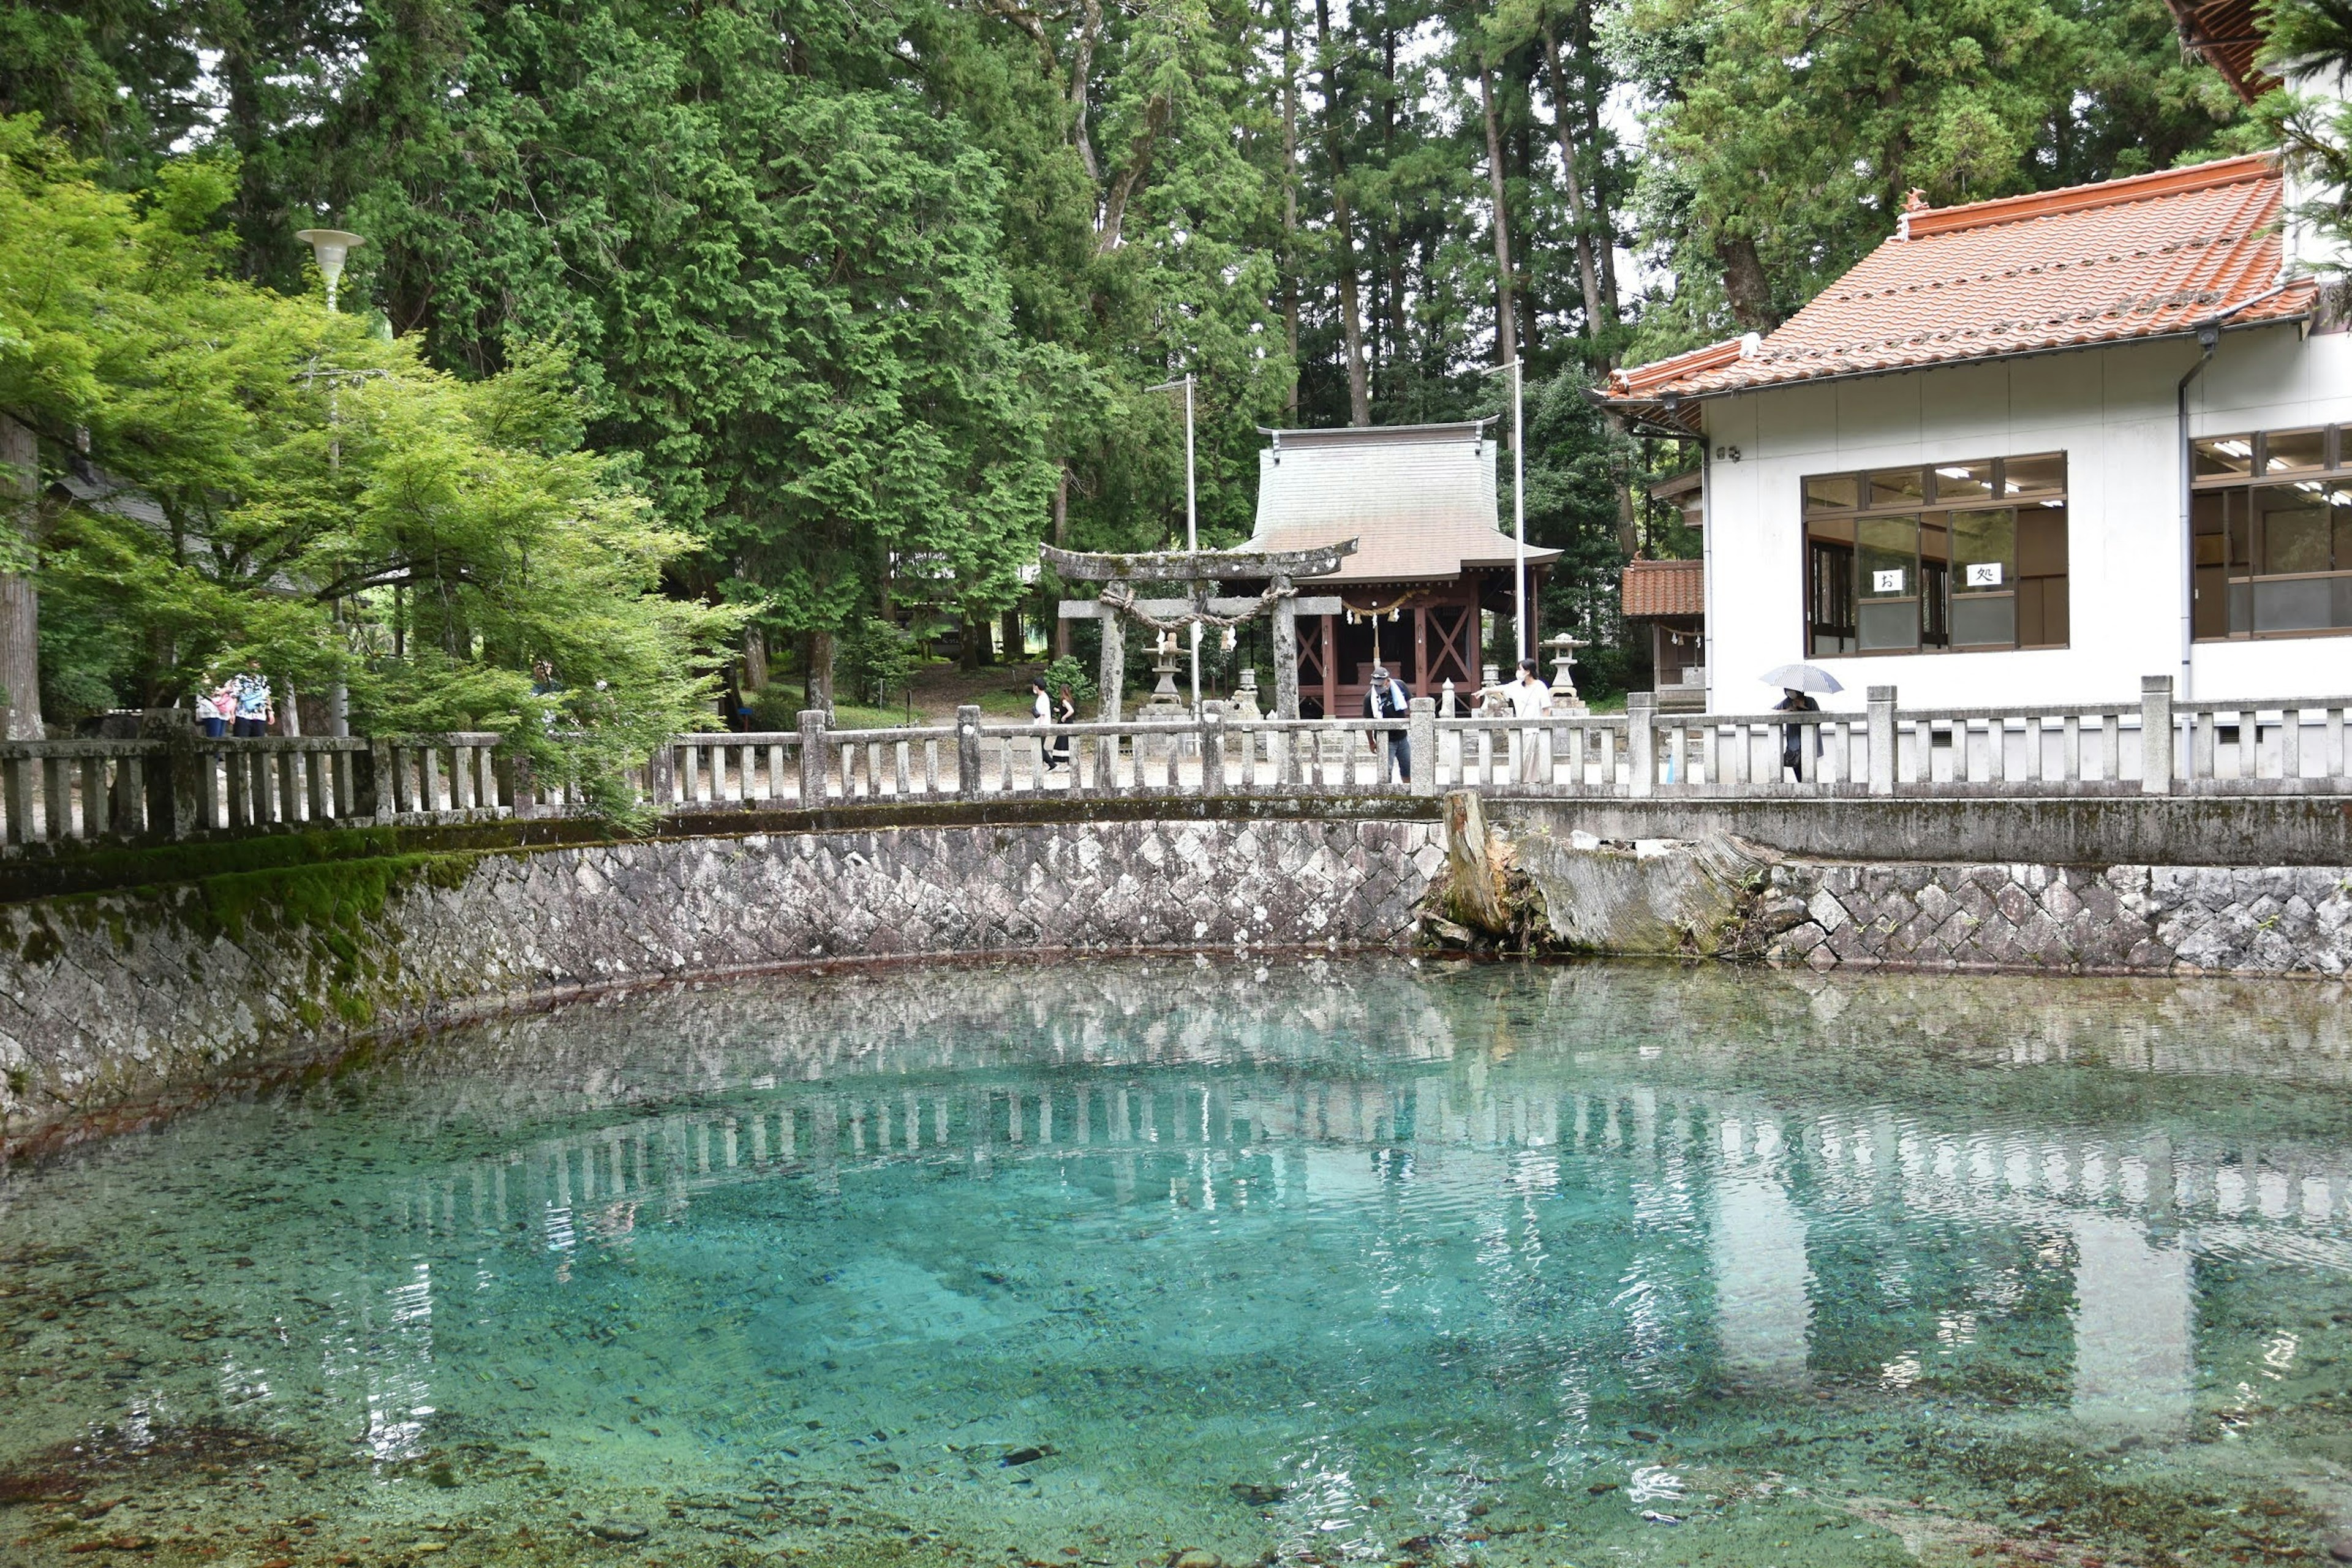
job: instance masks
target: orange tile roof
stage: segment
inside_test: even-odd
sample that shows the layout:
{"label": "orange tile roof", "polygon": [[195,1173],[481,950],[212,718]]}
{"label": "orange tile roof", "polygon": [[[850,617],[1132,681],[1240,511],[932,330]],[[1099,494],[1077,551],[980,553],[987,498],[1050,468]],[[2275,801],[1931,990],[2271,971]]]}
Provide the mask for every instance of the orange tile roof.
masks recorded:
{"label": "orange tile roof", "polygon": [[2232,325],[2302,318],[2310,310],[2315,286],[2302,279],[2273,295],[2282,275],[2282,182],[2271,155],[2255,154],[2126,179],[1906,215],[1902,228],[1768,337],[1735,341],[1613,374],[1603,395],[1611,402],[1663,408],[1664,398],[1701,397],[1793,383],[2184,333],[2226,311]]}
{"label": "orange tile roof", "polygon": [[1624,566],[1622,578],[1622,613],[1629,617],[1701,616],[1705,614],[1703,563],[1696,560],[1634,561]]}

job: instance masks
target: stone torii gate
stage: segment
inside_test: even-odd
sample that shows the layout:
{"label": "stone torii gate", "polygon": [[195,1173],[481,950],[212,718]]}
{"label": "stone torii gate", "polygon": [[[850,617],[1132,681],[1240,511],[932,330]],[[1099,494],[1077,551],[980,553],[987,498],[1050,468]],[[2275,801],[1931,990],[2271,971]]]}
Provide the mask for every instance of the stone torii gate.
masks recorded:
{"label": "stone torii gate", "polygon": [[[1297,719],[1299,707],[1297,616],[1343,614],[1344,603],[1339,596],[1298,598],[1294,581],[1334,574],[1358,544],[1351,539],[1330,545],[1287,552],[1212,551],[1125,554],[1085,553],[1041,546],[1041,560],[1066,581],[1104,584],[1097,598],[1059,602],[1062,619],[1097,619],[1103,624],[1099,676],[1103,721],[1117,721],[1121,718],[1124,658],[1124,619],[1129,616],[1158,630],[1195,623],[1230,627],[1272,609],[1276,718]],[[1263,579],[1268,586],[1255,597],[1212,597],[1208,584]],[[1185,584],[1187,598],[1139,599],[1136,584]]]}

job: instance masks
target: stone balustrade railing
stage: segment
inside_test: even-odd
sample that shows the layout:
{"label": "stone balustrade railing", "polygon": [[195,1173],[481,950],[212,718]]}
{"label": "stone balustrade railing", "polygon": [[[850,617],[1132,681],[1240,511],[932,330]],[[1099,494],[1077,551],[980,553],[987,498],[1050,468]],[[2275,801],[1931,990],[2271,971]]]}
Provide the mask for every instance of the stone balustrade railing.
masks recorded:
{"label": "stone balustrade railing", "polygon": [[[951,726],[836,731],[813,711],[792,732],[677,734],[636,773],[638,796],[660,815],[866,803],[1255,795],[1432,795],[1451,789],[1600,798],[2352,794],[2351,697],[2272,701],[2175,700],[2168,677],[2148,678],[2137,702],[1903,710],[1892,687],[1871,688],[1862,713],[1660,714],[1650,693],[1633,693],[1624,715],[1441,719],[1425,698],[1404,719],[1287,720],[1237,717],[1211,703],[1199,721],[1139,719],[1050,727],[988,721],[966,706]],[[0,820],[8,847],[60,841],[163,839],[334,824],[414,824],[573,812],[578,804],[540,785],[489,731],[357,738],[204,739],[181,731],[165,738],[0,742]],[[1411,778],[1399,777],[1391,740],[1405,740]]]}
{"label": "stone balustrade railing", "polygon": [[313,825],[472,820],[509,812],[514,783],[496,760],[504,737],[490,731],[351,738],[303,737],[206,738],[185,731],[164,738],[0,742],[0,825],[7,846],[104,839],[175,838]]}

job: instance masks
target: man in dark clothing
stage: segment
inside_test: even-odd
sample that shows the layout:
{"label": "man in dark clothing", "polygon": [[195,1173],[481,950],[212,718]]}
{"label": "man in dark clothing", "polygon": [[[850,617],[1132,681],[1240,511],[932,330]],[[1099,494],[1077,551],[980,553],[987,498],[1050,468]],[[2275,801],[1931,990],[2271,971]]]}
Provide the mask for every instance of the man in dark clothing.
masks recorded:
{"label": "man in dark clothing", "polygon": [[[1371,719],[1404,719],[1408,716],[1410,699],[1403,687],[1393,679],[1383,666],[1375,666],[1366,699],[1366,716]],[[1410,783],[1411,749],[1408,731],[1402,728],[1388,732],[1388,752],[1390,762],[1398,782]]]}
{"label": "man in dark clothing", "polygon": [[[1795,724],[1781,725],[1781,764],[1783,769],[1801,780],[1803,738],[1808,730],[1811,731],[1816,755],[1821,748],[1819,727]],[[1819,712],[1820,706],[1809,694],[1792,688],[1784,688],[1784,698],[1773,710],[1779,711]]]}

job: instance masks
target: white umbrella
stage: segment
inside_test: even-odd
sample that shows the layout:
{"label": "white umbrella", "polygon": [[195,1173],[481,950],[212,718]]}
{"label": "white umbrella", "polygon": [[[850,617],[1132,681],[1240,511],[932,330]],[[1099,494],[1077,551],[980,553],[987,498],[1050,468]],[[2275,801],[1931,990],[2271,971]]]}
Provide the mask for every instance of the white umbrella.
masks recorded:
{"label": "white umbrella", "polygon": [[1843,690],[1841,683],[1831,674],[1809,664],[1796,663],[1778,667],[1760,677],[1761,682],[1769,686],[1813,693],[1834,693]]}

